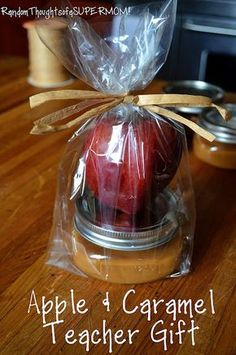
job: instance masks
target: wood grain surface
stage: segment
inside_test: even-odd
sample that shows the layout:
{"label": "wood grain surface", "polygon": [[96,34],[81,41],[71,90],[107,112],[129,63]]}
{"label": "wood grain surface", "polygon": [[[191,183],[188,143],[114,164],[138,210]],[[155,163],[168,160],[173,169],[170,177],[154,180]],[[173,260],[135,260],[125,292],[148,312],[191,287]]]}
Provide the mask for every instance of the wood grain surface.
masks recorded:
{"label": "wood grain surface", "polygon": [[[55,194],[58,164],[67,140],[73,132],[69,131],[47,136],[29,136],[33,121],[49,111],[56,109],[54,104],[31,111],[28,102],[28,96],[44,90],[32,87],[27,82],[27,64],[23,59],[9,58],[1,58],[0,63],[0,229],[0,298],[0,354],[87,354],[85,347],[77,341],[73,346],[66,343],[65,335],[68,330],[74,329],[74,339],[79,339],[79,333],[86,328],[91,332],[95,329],[101,329],[103,319],[113,333],[121,328],[126,335],[128,329],[138,329],[139,333],[134,336],[132,346],[126,342],[122,345],[113,344],[112,354],[190,354],[196,355],[211,354],[232,355],[236,353],[235,340],[236,329],[235,318],[236,301],[235,294],[235,285],[236,189],[236,172],[218,169],[207,165],[195,158],[190,149],[190,162],[197,208],[197,221],[192,271],[187,277],[165,280],[143,285],[114,285],[78,276],[45,264],[47,245],[50,232]],[[167,353],[163,349],[163,343],[154,343],[150,336],[150,329],[158,319],[162,319],[168,334],[172,328],[172,316],[166,313],[164,307],[148,322],[145,315],[138,312],[128,315],[122,310],[122,301],[125,294],[129,289],[134,289],[136,293],[130,297],[129,306],[133,307],[146,299],[190,299],[194,300],[203,299],[207,311],[203,314],[194,314],[194,321],[199,328],[196,332],[196,345],[192,346],[190,335],[184,333],[182,345],[176,338],[171,346],[169,343]],[[58,296],[60,300],[67,300],[70,306],[70,289],[73,289],[76,300],[85,299],[88,310],[87,314],[73,314],[69,306],[61,317],[65,321],[56,327],[56,344],[52,344],[51,331],[49,327],[43,327],[42,318],[34,306],[28,314],[30,298],[33,289],[40,306],[44,295],[47,301]],[[90,344],[89,354],[109,354],[109,345],[100,343],[96,345]],[[160,92],[163,82],[154,81],[145,92]],[[102,302],[108,291],[110,296],[110,312],[107,312]],[[214,294],[215,315],[210,312],[210,288]],[[86,88],[86,85],[76,80],[69,88]],[[236,102],[236,94],[228,94],[225,101]],[[187,314],[179,317],[184,320],[189,328],[190,319]],[[52,311],[51,320],[56,315]]]}

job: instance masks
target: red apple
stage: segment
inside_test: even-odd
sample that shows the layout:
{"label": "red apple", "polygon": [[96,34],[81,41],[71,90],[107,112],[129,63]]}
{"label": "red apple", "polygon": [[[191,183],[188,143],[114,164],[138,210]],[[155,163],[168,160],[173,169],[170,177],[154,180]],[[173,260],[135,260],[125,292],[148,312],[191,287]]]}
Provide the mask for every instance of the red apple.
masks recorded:
{"label": "red apple", "polygon": [[153,194],[153,185],[156,192],[160,191],[168,185],[175,173],[181,156],[182,148],[180,133],[176,129],[173,124],[162,118],[152,119],[147,112],[147,118],[143,117],[139,115],[130,121],[114,116],[114,114],[107,114],[106,118],[99,119],[94,127],[87,135],[83,152],[86,164],[85,181],[88,187],[94,194],[100,203],[113,209],[116,209],[128,214],[136,214],[147,203],[156,197]]}

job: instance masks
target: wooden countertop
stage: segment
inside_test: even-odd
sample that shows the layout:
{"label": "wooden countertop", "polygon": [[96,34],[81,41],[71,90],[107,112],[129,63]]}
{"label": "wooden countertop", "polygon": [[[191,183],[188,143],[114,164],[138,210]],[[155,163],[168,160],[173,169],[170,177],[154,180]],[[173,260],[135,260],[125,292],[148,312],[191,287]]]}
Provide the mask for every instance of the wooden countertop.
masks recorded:
{"label": "wooden countertop", "polygon": [[[29,132],[32,126],[32,122],[44,113],[44,107],[30,112],[28,96],[45,90],[32,87],[26,81],[27,69],[24,59],[5,58],[0,61],[0,193],[1,198],[0,217],[0,290],[1,294],[0,315],[0,354],[86,354],[86,348],[77,341],[72,345],[66,344],[65,333],[71,329],[75,332],[71,339],[79,339],[79,333],[86,329],[91,332],[95,329],[101,329],[102,321],[106,319],[106,326],[114,332],[122,328],[127,335],[127,329],[139,329],[131,345],[127,341],[122,345],[113,343],[114,354],[187,354],[236,354],[235,337],[236,332],[235,321],[236,298],[234,293],[235,279],[236,193],[236,172],[223,170],[206,165],[190,154],[190,160],[197,207],[197,219],[192,272],[185,277],[160,281],[143,285],[114,285],[99,281],[79,277],[59,269],[45,265],[45,254],[51,226],[56,184],[57,166],[67,140],[72,132],[68,131],[48,136],[30,136]],[[148,322],[146,316],[138,311],[132,314],[125,314],[121,306],[125,293],[132,288],[136,291],[129,299],[129,307],[133,308],[146,299],[162,299],[167,300],[190,299],[194,302],[202,298],[207,311],[202,314],[194,314],[194,320],[199,329],[195,333],[195,347],[192,346],[190,333],[183,334],[183,344],[179,344],[179,338],[175,336],[172,345],[168,344],[168,352],[163,351],[163,342],[156,343],[151,339],[150,330],[156,321],[161,319],[164,323],[162,329],[166,328],[167,336],[171,336],[172,318],[163,307]],[[68,307],[61,317],[65,322],[55,326],[56,344],[52,344],[51,327],[43,327],[41,314],[37,314],[36,306],[28,309],[33,289],[41,312],[42,296],[48,301],[58,296],[60,300],[68,300]],[[88,310],[85,314],[72,314],[70,292],[72,288],[76,300],[85,299]],[[109,345],[100,343],[96,345],[90,344],[90,354],[108,354]],[[152,83],[146,92],[159,92],[163,83],[157,81]],[[108,291],[110,298],[110,312],[106,311],[102,301]],[[210,289],[213,290],[215,314],[210,311]],[[86,88],[84,84],[77,81],[67,88]],[[183,319],[189,327],[190,321],[189,315],[180,315],[177,319]],[[225,101],[236,102],[236,95],[228,94]],[[54,320],[56,312],[52,311],[50,317]]]}

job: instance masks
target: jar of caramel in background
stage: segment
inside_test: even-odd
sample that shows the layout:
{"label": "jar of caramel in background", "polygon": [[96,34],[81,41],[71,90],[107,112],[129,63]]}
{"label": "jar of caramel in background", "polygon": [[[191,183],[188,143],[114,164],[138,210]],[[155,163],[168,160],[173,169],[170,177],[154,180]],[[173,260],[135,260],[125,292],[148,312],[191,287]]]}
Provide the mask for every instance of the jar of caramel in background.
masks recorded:
{"label": "jar of caramel in background", "polygon": [[209,164],[220,168],[229,169],[236,169],[236,104],[226,104],[221,106],[224,107],[231,113],[232,117],[229,122],[224,121],[216,110],[205,110],[202,114],[199,120],[199,125],[213,134],[214,134],[216,138],[213,142],[209,142],[205,140],[197,135],[194,136],[193,145],[193,149],[196,156],[201,160]]}

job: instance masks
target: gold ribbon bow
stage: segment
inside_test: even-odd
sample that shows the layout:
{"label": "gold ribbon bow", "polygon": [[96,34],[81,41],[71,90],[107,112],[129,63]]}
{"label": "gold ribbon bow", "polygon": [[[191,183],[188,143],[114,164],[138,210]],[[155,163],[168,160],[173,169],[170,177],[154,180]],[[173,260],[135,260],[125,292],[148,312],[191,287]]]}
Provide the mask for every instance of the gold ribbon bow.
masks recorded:
{"label": "gold ribbon bow", "polygon": [[[209,97],[177,94],[155,94],[133,95],[113,96],[95,91],[77,90],[63,90],[59,91],[51,91],[35,95],[30,97],[30,103],[31,109],[48,101],[57,100],[77,99],[83,102],[61,109],[34,122],[34,126],[30,133],[33,134],[46,134],[52,132],[61,131],[76,125],[80,126],[86,121],[109,110],[114,107],[122,103],[127,103],[136,105],[144,108],[154,113],[159,114],[185,125],[204,138],[212,142],[215,138],[214,135],[205,130],[192,121],[181,116],[164,107],[192,106],[197,107],[211,107],[216,108],[222,117],[226,120],[230,119],[229,113],[223,108],[212,103],[212,101]],[[52,125],[75,114],[75,113],[79,115],[75,119],[71,119],[67,123],[59,125]]]}

